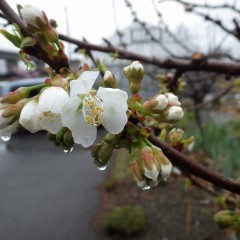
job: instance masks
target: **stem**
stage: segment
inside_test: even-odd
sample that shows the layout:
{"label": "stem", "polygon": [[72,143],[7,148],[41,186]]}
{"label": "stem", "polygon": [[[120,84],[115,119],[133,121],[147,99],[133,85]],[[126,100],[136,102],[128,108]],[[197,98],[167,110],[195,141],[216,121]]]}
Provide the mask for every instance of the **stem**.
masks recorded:
{"label": "stem", "polygon": [[173,148],[165,143],[160,141],[157,137],[153,135],[149,137],[149,141],[156,146],[161,148],[163,152],[169,159],[172,163],[174,165],[178,167],[188,173],[194,175],[203,179],[221,188],[233,192],[231,193],[239,194],[240,196],[240,182],[226,177],[194,161],[194,160],[178,151]]}

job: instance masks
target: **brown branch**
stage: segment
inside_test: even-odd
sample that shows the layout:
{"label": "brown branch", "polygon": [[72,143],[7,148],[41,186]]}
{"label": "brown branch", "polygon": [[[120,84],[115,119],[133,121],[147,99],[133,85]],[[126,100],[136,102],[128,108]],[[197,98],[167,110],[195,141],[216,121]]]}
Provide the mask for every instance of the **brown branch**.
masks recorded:
{"label": "brown branch", "polygon": [[[196,8],[213,9],[228,9],[233,11],[239,14],[240,14],[240,9],[237,9],[234,5],[226,4],[227,3],[220,5],[211,5],[204,3],[206,4],[198,4],[186,1],[178,0],[164,0],[167,1],[172,1],[180,3],[184,5],[187,5],[193,7],[191,8]],[[163,2],[165,1],[160,1]]]}
{"label": "brown branch", "polygon": [[160,147],[164,153],[169,159],[172,163],[172,164],[176,166],[183,171],[201,178],[221,188],[240,195],[240,182],[234,180],[229,178],[225,177],[219,173],[212,170],[194,161],[194,160],[178,151],[173,148],[165,143],[160,141],[157,137],[153,136],[149,137],[150,142],[158,147]]}
{"label": "brown branch", "polygon": [[210,100],[200,103],[194,106],[193,108],[189,109],[189,111],[193,111],[198,109],[202,109],[201,108],[217,101],[225,95],[235,87],[235,84],[233,83],[227,87],[221,92],[215,96]]}
{"label": "brown branch", "polygon": [[[50,66],[58,73],[60,69],[64,67],[69,67],[67,56],[65,59],[65,54],[61,53],[60,56],[62,57],[57,56],[51,59],[48,55],[37,42],[34,46],[24,48],[24,51],[28,54],[34,56],[39,59],[46,63]],[[16,23],[20,28],[21,29],[21,33],[26,37],[27,36],[31,37],[36,38],[32,33],[27,30],[23,21],[22,20],[9,5],[5,0],[0,0],[0,9],[4,15],[7,20],[12,23]]]}
{"label": "brown branch", "polygon": [[222,60],[209,60],[201,64],[195,63],[191,60],[177,59],[171,58],[161,59],[153,57],[148,57],[143,55],[128,51],[124,50],[111,46],[104,46],[88,43],[74,39],[63,34],[59,34],[59,37],[61,40],[69,42],[87,50],[93,50],[101,52],[110,53],[117,53],[119,59],[137,60],[147,64],[151,64],[160,68],[173,69],[177,69],[183,72],[190,71],[198,71],[213,72],[231,75],[236,76],[240,75],[240,65],[239,63],[220,61]]}

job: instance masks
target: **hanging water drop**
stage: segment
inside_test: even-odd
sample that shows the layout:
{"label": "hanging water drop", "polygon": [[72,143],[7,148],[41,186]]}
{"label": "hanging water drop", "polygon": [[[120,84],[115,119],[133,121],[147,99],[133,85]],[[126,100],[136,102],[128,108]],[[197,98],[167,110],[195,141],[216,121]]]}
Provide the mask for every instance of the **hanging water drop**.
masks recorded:
{"label": "hanging water drop", "polygon": [[73,151],[73,147],[69,149],[64,149],[64,153],[69,153]]}
{"label": "hanging water drop", "polygon": [[149,185],[147,185],[141,188],[144,190],[147,190],[151,188]]}
{"label": "hanging water drop", "polygon": [[5,136],[1,136],[1,140],[6,142],[10,140],[11,139],[11,135],[3,135]]}
{"label": "hanging water drop", "polygon": [[97,168],[102,171],[106,169],[107,167],[107,165],[103,165],[105,166],[98,166]]}

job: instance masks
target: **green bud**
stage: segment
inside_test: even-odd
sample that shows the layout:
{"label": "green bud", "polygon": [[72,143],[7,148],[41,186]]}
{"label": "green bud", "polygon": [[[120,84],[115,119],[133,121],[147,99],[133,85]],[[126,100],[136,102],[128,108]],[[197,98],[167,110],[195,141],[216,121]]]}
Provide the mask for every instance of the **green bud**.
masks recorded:
{"label": "green bud", "polygon": [[106,71],[104,75],[104,83],[105,87],[110,88],[117,88],[117,82],[115,77],[110,71]]}
{"label": "green bud", "polygon": [[3,95],[2,96],[0,99],[0,102],[3,103],[15,104],[16,103],[20,100],[24,98],[28,97],[29,94],[31,90],[30,91],[30,87],[21,87],[19,88],[13,92],[10,92]]}
{"label": "green bud", "polygon": [[144,69],[142,65],[139,61],[135,61],[130,65],[128,66],[123,69],[124,74],[128,80],[129,81],[129,85],[131,93],[134,94],[140,91],[141,87],[141,82],[144,75]]}
{"label": "green bud", "polygon": [[114,146],[104,141],[92,147],[92,156],[94,159],[94,163],[98,168],[103,170],[105,169],[107,165],[109,160],[111,157],[113,153],[113,150]]}

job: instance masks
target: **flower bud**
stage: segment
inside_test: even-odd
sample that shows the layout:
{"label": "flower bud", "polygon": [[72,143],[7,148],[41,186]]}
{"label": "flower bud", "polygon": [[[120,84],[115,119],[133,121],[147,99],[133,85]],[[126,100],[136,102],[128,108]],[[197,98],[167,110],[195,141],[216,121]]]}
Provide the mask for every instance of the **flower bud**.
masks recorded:
{"label": "flower bud", "polygon": [[181,104],[179,100],[178,102],[178,97],[172,93],[166,93],[164,94],[168,101],[168,106],[181,106]]}
{"label": "flower bud", "polygon": [[104,79],[104,83],[105,87],[110,88],[117,88],[117,82],[115,77],[110,71],[106,71],[103,78]]}
{"label": "flower bud", "polygon": [[181,119],[184,115],[183,109],[181,107],[175,106],[170,106],[170,107],[164,110],[164,121],[166,121],[168,123],[175,123]]}
{"label": "flower bud", "polygon": [[147,186],[147,184],[146,180],[141,171],[141,169],[136,160],[130,162],[129,167],[131,174],[138,187],[143,188]]}
{"label": "flower bud", "polygon": [[168,101],[166,97],[162,94],[159,94],[153,97],[149,100],[145,102],[144,101],[143,107],[148,111],[154,113],[159,113],[165,109],[168,105]]}
{"label": "flower bud", "polygon": [[91,152],[94,159],[94,163],[98,168],[103,169],[107,166],[108,162],[111,157],[113,153],[113,150],[114,146],[103,141],[104,142],[99,143],[92,147],[92,151]]}
{"label": "flower bud", "polygon": [[172,166],[171,161],[170,163],[170,160],[168,164],[162,164],[161,167],[161,176],[164,181],[168,181],[167,180],[171,172],[173,167]]}
{"label": "flower bud", "polygon": [[23,20],[28,29],[29,30],[33,32],[40,31],[41,29],[41,24],[40,27],[38,22],[37,24],[37,20],[40,19],[41,19],[42,22],[46,24],[49,24],[48,20],[45,13],[41,10],[31,5],[26,5],[20,9],[20,13]]}
{"label": "flower bud", "polygon": [[160,169],[159,170],[161,176],[164,181],[167,181],[167,179],[169,176],[172,170],[172,165],[170,161],[168,159],[164,154],[161,149],[155,146],[152,146],[152,150],[154,158],[155,158]]}
{"label": "flower bud", "polygon": [[28,87],[21,87],[19,88],[13,92],[10,92],[5,94],[1,96],[0,101],[2,103],[7,103],[12,104],[16,103],[20,100],[24,98],[28,97],[28,96],[30,92],[30,88]]}
{"label": "flower bud", "polygon": [[139,61],[135,61],[130,65],[128,66],[123,69],[124,74],[128,80],[129,81],[130,89],[131,93],[134,94],[140,91],[141,87],[141,82],[144,75],[144,69],[142,65]]}
{"label": "flower bud", "polygon": [[143,170],[144,175],[148,178],[154,180],[152,181],[156,181],[158,177],[159,173],[157,162],[153,155],[153,153],[150,147],[146,146],[144,146],[140,151],[140,153],[139,160]]}
{"label": "flower bud", "polygon": [[178,150],[182,150],[184,144],[183,143],[184,131],[182,129],[178,128],[173,128],[169,133],[169,139],[171,143],[171,145],[175,148],[180,149]]}

